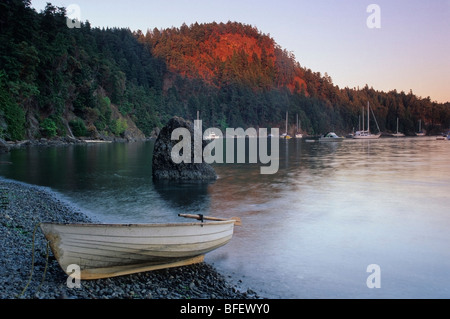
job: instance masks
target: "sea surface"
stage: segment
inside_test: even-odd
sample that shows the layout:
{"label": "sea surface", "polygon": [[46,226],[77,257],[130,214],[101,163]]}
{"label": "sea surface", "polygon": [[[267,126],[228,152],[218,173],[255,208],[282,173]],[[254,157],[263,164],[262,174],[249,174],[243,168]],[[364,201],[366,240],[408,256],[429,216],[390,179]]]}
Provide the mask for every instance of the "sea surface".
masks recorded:
{"label": "sea surface", "polygon": [[244,226],[235,228],[235,234],[231,242],[206,256],[206,260],[232,280],[256,291],[262,296],[275,299],[332,298],[450,298],[450,141],[440,141],[433,137],[408,138],[385,138],[370,141],[352,140],[330,143],[309,143],[304,140],[280,140],[279,171],[273,175],[260,175],[261,164],[213,164],[219,179],[212,183],[153,183],[152,176],[153,142],[79,145],[47,148],[27,148],[0,155],[0,161],[12,164],[0,164],[0,176],[36,185],[46,186],[96,219],[106,223],[133,223],[180,222],[179,213],[197,213],[219,217],[241,217]]}

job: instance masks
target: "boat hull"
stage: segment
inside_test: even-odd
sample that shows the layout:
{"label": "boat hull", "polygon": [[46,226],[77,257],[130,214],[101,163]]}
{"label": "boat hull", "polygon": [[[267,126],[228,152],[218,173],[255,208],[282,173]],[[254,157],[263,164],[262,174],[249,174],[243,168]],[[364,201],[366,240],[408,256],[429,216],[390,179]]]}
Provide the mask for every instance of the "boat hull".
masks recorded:
{"label": "boat hull", "polygon": [[320,137],[319,141],[322,142],[336,142],[343,141],[344,139],[344,137],[341,137],[337,136],[334,132],[330,132],[324,135],[325,136]]}
{"label": "boat hull", "polygon": [[117,224],[57,224],[45,223],[41,224],[41,228],[55,256],[64,272],[70,272],[69,265],[77,265],[81,268],[80,279],[95,279],[119,276],[140,272],[187,265],[202,262],[205,254],[226,244],[231,240],[234,229],[234,221],[224,221],[200,223],[121,225]]}
{"label": "boat hull", "polygon": [[320,138],[319,141],[322,142],[339,142],[344,141],[345,138],[341,137],[338,137],[334,138]]}
{"label": "boat hull", "polygon": [[379,139],[381,136],[381,134],[373,135],[375,134],[371,134],[369,135],[357,135],[353,136],[353,139]]}

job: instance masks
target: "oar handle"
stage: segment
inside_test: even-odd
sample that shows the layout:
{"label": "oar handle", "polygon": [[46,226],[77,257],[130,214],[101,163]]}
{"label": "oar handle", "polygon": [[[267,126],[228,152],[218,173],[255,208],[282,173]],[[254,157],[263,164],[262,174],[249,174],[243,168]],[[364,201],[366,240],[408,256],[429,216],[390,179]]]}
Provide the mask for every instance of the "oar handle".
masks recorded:
{"label": "oar handle", "polygon": [[178,214],[179,217],[190,218],[200,220],[223,221],[227,221],[232,220],[234,221],[236,226],[242,226],[242,223],[240,218],[239,217],[225,218],[221,218],[215,217],[205,216],[198,214]]}

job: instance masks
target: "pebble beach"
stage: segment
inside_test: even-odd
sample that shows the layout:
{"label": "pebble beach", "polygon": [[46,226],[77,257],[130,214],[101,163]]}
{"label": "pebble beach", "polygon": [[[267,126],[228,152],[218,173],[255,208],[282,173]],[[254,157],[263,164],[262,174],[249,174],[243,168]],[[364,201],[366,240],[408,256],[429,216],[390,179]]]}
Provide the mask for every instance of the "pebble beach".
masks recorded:
{"label": "pebble beach", "polygon": [[260,299],[257,293],[250,289],[239,288],[237,283],[232,283],[230,278],[218,273],[213,266],[204,262],[199,264],[111,278],[87,281],[81,281],[81,288],[68,288],[67,277],[52,254],[51,250],[47,250],[47,242],[38,225],[42,222],[75,223],[88,223],[95,222],[74,206],[49,189],[0,178],[0,268],[0,299]]}

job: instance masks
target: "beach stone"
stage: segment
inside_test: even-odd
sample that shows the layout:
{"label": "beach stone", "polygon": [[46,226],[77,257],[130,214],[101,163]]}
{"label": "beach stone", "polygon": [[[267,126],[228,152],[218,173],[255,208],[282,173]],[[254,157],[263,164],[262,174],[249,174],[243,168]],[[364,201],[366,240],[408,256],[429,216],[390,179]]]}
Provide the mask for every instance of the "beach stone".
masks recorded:
{"label": "beach stone", "polygon": [[[204,180],[204,181],[217,179],[217,176],[212,166],[204,162],[200,163],[194,163],[194,127],[193,123],[180,117],[173,117],[160,132],[156,141],[153,153],[152,174],[154,179],[159,180]],[[172,148],[181,141],[172,141],[171,137],[173,131],[178,128],[185,128],[191,133],[191,163],[185,163],[183,162],[179,164],[174,163],[171,156]],[[209,142],[202,140],[202,151]]]}

